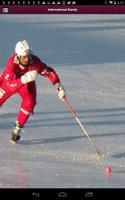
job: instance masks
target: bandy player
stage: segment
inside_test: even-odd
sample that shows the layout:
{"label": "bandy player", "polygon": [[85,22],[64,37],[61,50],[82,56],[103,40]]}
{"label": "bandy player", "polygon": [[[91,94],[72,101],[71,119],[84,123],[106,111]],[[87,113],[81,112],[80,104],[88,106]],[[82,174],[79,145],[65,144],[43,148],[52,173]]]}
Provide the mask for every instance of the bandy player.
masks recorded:
{"label": "bandy player", "polygon": [[26,40],[25,40],[17,42],[15,48],[15,53],[9,58],[5,68],[0,78],[0,106],[2,106],[5,101],[11,96],[18,93],[22,99],[22,100],[17,118],[16,122],[12,130],[12,134],[11,141],[15,143],[19,140],[21,136],[20,137],[21,130],[22,128],[29,118],[29,117],[33,112],[34,107],[36,104],[36,85],[35,80],[38,73],[42,76],[47,77],[55,87],[58,92],[58,96],[62,101],[65,96],[65,91],[61,84],[59,77],[54,69],[48,66],[40,60],[37,56],[32,53],[30,46]]}

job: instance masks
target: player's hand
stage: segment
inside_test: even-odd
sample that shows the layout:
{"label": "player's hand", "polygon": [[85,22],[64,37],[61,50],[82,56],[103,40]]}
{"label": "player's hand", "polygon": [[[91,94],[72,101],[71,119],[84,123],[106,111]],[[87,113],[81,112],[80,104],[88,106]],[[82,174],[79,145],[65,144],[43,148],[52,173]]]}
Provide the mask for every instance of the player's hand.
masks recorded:
{"label": "player's hand", "polygon": [[58,96],[62,101],[66,95],[65,90],[62,86],[59,86],[58,89]]}
{"label": "player's hand", "polygon": [[37,71],[35,70],[31,70],[33,71],[30,71],[24,74],[21,78],[21,82],[24,84],[26,84],[27,83],[35,80],[37,75]]}

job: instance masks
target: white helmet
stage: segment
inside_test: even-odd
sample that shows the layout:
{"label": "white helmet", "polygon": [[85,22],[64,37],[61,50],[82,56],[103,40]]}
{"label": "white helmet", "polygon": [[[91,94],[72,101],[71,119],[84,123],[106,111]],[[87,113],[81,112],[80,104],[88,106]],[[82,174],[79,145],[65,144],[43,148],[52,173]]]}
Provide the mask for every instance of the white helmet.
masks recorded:
{"label": "white helmet", "polygon": [[17,55],[18,56],[24,56],[32,54],[31,53],[31,49],[27,41],[25,40],[21,41],[20,41],[16,44],[15,48],[15,52]]}

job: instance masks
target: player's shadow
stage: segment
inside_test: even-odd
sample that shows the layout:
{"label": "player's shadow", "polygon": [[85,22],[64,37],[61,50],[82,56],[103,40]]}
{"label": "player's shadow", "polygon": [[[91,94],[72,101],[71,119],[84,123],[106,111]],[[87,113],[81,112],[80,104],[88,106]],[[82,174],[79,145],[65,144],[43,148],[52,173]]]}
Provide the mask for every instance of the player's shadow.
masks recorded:
{"label": "player's shadow", "polygon": [[[27,144],[25,145],[39,144],[54,143],[65,142],[73,140],[82,139],[88,139],[86,135],[85,135],[82,131],[80,136],[80,132],[78,136],[72,136],[58,137],[46,138],[28,139],[26,140],[22,138],[23,139],[19,141],[19,143],[24,145]],[[91,138],[92,139],[98,137],[112,137],[117,135],[120,136],[124,136],[125,134],[124,132],[120,132],[122,133],[104,133],[100,134],[96,135],[98,134],[92,134],[94,135],[89,134],[89,135]],[[113,157],[120,158],[118,157],[122,157],[124,156],[125,158],[125,154],[124,152],[122,156],[122,152],[121,154],[111,156]]]}
{"label": "player's shadow", "polygon": [[125,158],[125,152],[121,152],[121,153],[114,154],[110,157],[115,158],[119,158],[117,159],[121,158],[119,159],[124,158]]}
{"label": "player's shadow", "polygon": [[27,140],[23,140],[23,139],[19,141],[19,144],[24,145],[40,144],[53,143],[65,142],[73,140],[75,140],[83,138],[83,136],[68,136],[64,137],[55,137],[49,138],[39,139],[41,138],[37,139],[39,138],[35,139]]}

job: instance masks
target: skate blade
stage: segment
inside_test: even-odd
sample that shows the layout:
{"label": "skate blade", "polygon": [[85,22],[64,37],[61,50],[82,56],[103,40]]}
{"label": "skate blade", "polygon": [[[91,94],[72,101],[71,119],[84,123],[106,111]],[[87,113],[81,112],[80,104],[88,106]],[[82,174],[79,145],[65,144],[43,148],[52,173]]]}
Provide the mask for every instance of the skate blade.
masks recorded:
{"label": "skate blade", "polygon": [[13,144],[14,144],[18,143],[12,140],[9,141]]}

